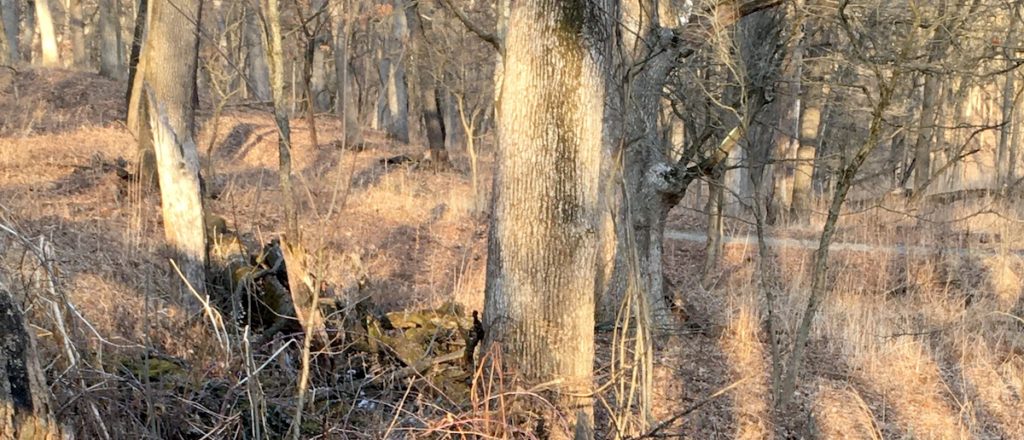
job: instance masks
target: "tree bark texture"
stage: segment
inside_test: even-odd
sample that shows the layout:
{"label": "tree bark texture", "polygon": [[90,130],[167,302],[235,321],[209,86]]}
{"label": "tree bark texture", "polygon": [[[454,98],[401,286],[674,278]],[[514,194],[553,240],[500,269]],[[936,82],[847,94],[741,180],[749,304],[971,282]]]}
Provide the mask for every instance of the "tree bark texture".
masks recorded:
{"label": "tree bark texture", "polygon": [[151,27],[144,51],[145,65],[144,78],[149,128],[151,129],[160,187],[165,233],[168,243],[177,254],[177,263],[186,279],[199,294],[204,293],[207,261],[205,232],[199,175],[199,158],[194,136],[195,109],[193,105],[195,74],[198,63],[198,27],[202,0],[179,0],[174,3],[159,1],[152,3]]}
{"label": "tree bark texture", "polygon": [[[592,400],[585,396],[591,391],[594,350],[594,290],[598,224],[601,220],[600,172],[603,153],[603,111],[610,70],[610,25],[606,13],[614,3],[606,0],[526,0],[511,4],[499,108],[499,136],[491,228],[489,238],[484,318],[489,346],[501,346],[514,372],[531,386],[558,379],[557,388],[544,390],[579,432],[576,438],[592,438]],[[546,423],[552,439],[572,438],[571,429],[550,418]]]}
{"label": "tree bark texture", "polygon": [[[124,66],[120,56],[121,50],[121,33],[119,17],[118,4],[117,0],[100,0],[99,5],[100,58],[100,66],[99,73],[105,77],[117,79],[123,77]],[[144,17],[144,11],[147,5],[141,4],[140,9],[140,15]],[[136,34],[143,31],[136,29]],[[144,0],[140,3],[147,3]]]}
{"label": "tree bark texture", "polygon": [[86,67],[89,61],[85,41],[85,25],[82,10],[82,0],[68,0],[67,4],[68,8],[67,15],[68,24],[71,36],[73,60],[75,66]]}
{"label": "tree bark texture", "polygon": [[21,18],[21,3],[17,0],[0,0],[0,15],[2,15],[5,36],[7,44],[8,55],[10,63],[16,63],[23,60],[20,49],[21,45],[20,39],[19,26]]}
{"label": "tree bark texture", "polygon": [[17,300],[4,287],[0,285],[0,440],[63,440],[65,436],[63,430],[54,417],[50,400],[50,391],[46,383],[45,376],[39,361],[33,335],[34,331],[28,324]]}
{"label": "tree bark texture", "polygon": [[281,19],[277,0],[261,0],[264,17],[263,46],[269,62],[269,74],[275,119],[278,129],[279,177],[283,200],[286,234],[293,243],[300,244],[301,240],[298,222],[297,211],[291,180],[291,145],[290,128],[284,93],[284,59],[282,43]]}

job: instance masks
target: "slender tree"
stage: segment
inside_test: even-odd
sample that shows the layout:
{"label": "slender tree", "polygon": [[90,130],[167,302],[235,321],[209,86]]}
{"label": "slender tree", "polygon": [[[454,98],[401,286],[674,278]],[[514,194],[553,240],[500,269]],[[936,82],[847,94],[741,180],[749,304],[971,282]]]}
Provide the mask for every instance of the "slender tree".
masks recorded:
{"label": "slender tree", "polygon": [[9,54],[9,62],[14,63],[18,62],[22,60],[20,49],[20,37],[19,26],[21,19],[21,3],[16,0],[0,0],[0,16],[2,16],[5,37]]}

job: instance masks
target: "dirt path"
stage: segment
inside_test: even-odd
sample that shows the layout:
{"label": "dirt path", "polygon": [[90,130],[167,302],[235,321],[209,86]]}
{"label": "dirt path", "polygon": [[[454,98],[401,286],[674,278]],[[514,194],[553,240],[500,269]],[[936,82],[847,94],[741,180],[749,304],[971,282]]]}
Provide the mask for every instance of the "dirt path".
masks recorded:
{"label": "dirt path", "polygon": [[[948,253],[964,256],[991,256],[1001,254],[1002,252],[986,249],[955,247],[908,245],[888,245],[845,242],[835,242],[829,247],[833,251],[840,251],[878,253],[884,252],[899,255],[930,255]],[[818,240],[767,237],[765,240],[769,247],[792,248],[801,248],[815,251],[818,247]],[[707,239],[706,235],[702,232],[675,230],[666,230],[665,239],[704,243]],[[723,243],[736,245],[755,246],[757,241],[756,235],[748,235],[722,236]],[[1008,253],[1024,257],[1024,249],[1010,249]]]}

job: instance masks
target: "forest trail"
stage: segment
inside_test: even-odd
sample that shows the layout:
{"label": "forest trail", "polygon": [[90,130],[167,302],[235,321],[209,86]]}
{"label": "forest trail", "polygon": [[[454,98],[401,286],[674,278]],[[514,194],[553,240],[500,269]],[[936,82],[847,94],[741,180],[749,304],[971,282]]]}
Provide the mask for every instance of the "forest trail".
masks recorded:
{"label": "forest trail", "polygon": [[[884,253],[899,255],[912,255],[927,256],[941,254],[954,254],[960,256],[981,256],[985,257],[999,255],[1005,253],[997,250],[965,247],[912,245],[896,244],[892,245],[849,242],[835,242],[830,245],[830,251],[845,252]],[[818,240],[790,238],[768,237],[764,240],[769,247],[780,248],[792,248],[816,250],[819,244]],[[706,243],[707,239],[705,233],[696,231],[674,230],[665,230],[665,239],[671,240]],[[723,244],[732,245],[755,246],[757,242],[756,235],[746,234],[744,235],[722,235]],[[1024,257],[1024,249],[1008,249],[1006,253]]]}

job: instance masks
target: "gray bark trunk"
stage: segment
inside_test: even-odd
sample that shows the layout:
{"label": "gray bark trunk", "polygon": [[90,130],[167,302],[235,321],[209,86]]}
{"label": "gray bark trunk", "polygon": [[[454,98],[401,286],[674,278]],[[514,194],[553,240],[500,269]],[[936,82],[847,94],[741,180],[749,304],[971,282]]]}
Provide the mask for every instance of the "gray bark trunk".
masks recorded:
{"label": "gray bark trunk", "polygon": [[335,6],[334,29],[334,52],[335,74],[335,112],[343,122],[344,126],[345,145],[354,147],[363,144],[358,117],[359,111],[352,86],[352,79],[349,67],[349,43],[350,39],[348,27],[348,11],[343,5]]}
{"label": "gray bark trunk", "polygon": [[378,102],[378,126],[394,139],[407,144],[410,140],[409,119],[409,99],[405,68],[402,58],[403,46],[408,36],[408,29],[403,0],[394,0],[394,12],[392,16],[392,32],[390,36],[386,37],[378,70],[382,86]]}
{"label": "gray bark trunk", "polygon": [[113,0],[100,0],[99,7],[100,59],[100,66],[99,73],[105,77],[117,79],[122,77],[124,68],[120,55],[121,44],[119,15],[117,9],[117,2]]}
{"label": "gray bark trunk", "polygon": [[488,346],[501,345],[509,365],[532,386],[558,379],[561,384],[541,390],[566,417],[571,427],[563,426],[558,418],[546,417],[551,439],[573,439],[573,427],[579,440],[593,438],[592,404],[594,343],[594,290],[598,224],[601,220],[601,163],[605,146],[603,134],[604,109],[611,59],[609,10],[614,9],[611,1],[572,1],[528,0],[511,4],[499,108],[498,150],[488,257],[484,315]]}
{"label": "gray bark trunk", "polygon": [[[195,74],[198,63],[198,25],[200,17],[201,0],[179,0],[175,5],[156,1],[152,6],[151,28],[146,43],[144,58],[147,66],[143,74],[150,128],[153,134],[153,142],[160,186],[165,235],[169,244],[177,255],[177,265],[192,288],[201,295],[206,291],[205,282],[207,261],[205,232],[199,175],[199,158],[194,136],[195,109],[193,105]],[[183,288],[183,297],[190,298],[191,294]]]}
{"label": "gray bark trunk", "polygon": [[246,48],[246,70],[249,77],[248,83],[250,98],[263,102],[270,100],[270,81],[266,53],[262,39],[262,32],[257,11],[247,7],[245,18],[243,41]]}
{"label": "gray bark trunk", "polygon": [[73,60],[75,66],[86,67],[89,63],[88,55],[86,50],[85,37],[85,24],[83,18],[81,0],[68,0],[67,20],[71,36]]}
{"label": "gray bark trunk", "polygon": [[0,15],[2,15],[5,36],[7,43],[8,56],[10,63],[17,63],[23,60],[21,52],[19,25],[21,18],[21,9],[20,2],[16,0],[0,0]]}
{"label": "gray bark trunk", "polygon": [[412,69],[417,69],[416,76],[418,80],[417,89],[422,110],[429,151],[429,158],[435,166],[448,164],[448,155],[445,146],[445,127],[441,112],[441,96],[437,87],[434,73],[427,70],[431,64],[427,58],[426,42],[427,34],[427,26],[420,17],[418,1],[406,9],[406,13],[411,35],[409,42],[412,56],[410,65]]}

